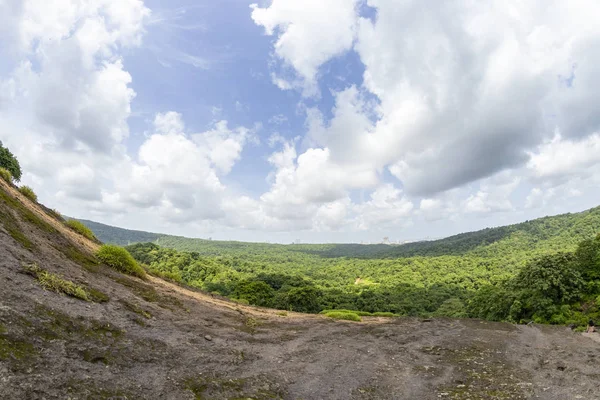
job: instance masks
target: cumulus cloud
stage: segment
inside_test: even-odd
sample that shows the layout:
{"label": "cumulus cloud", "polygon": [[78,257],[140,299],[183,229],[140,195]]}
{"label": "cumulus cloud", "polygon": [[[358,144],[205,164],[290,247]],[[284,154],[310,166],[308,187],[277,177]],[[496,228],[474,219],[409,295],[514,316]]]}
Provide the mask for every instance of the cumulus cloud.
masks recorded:
{"label": "cumulus cloud", "polygon": [[591,167],[597,166],[600,162],[600,133],[596,133],[582,139],[564,139],[561,135],[557,135],[551,140],[541,145],[536,149],[529,153],[530,157],[527,167],[530,171],[536,180],[553,179],[560,181],[576,175],[578,176],[587,175],[594,172]]}
{"label": "cumulus cloud", "polygon": [[[359,18],[354,48],[365,66],[363,87],[352,86],[336,95],[336,103],[331,120],[326,122],[319,110],[309,109],[307,115],[307,144],[328,147],[331,160],[351,159],[355,163],[363,163],[374,172],[386,167],[401,182],[408,195],[431,196],[493,175],[507,169],[517,169],[528,163],[532,150],[559,129],[565,137],[585,137],[597,131],[599,126],[593,104],[597,103],[597,91],[590,90],[597,66],[595,48],[600,38],[600,29],[593,22],[598,16],[600,7],[592,1],[578,1],[577,6],[556,1],[551,4],[534,0],[516,3],[494,2],[490,5],[455,0],[433,8],[427,2],[382,0],[368,0],[368,5],[378,10],[376,19]],[[280,39],[295,22],[277,15],[278,2],[274,2],[270,9],[254,9],[269,14],[253,19],[270,33],[282,23]],[[304,71],[313,71],[337,53],[331,51],[325,59],[316,52],[303,52],[303,62],[289,62],[300,76],[315,76]],[[305,11],[319,21],[325,9],[308,7]],[[362,92],[376,96],[378,103],[364,101]],[[349,26],[333,18],[330,22],[332,27]],[[290,55],[280,57],[294,60]]]}
{"label": "cumulus cloud", "polygon": [[[594,0],[550,1],[535,0],[478,2],[454,0],[432,6],[431,2],[386,0],[274,1],[252,6],[250,18],[274,41],[269,66],[273,83],[300,102],[299,113],[305,113],[305,129],[297,129],[295,118],[270,110],[264,122],[281,133],[227,122],[227,110],[213,109],[214,122],[192,131],[179,111],[143,110],[151,116],[144,137],[138,123],[130,125],[135,95],[133,77],[123,56],[126,49],[143,45],[145,31],[161,24],[149,24],[151,13],[141,0],[8,0],[0,1],[0,57],[5,61],[0,77],[0,138],[18,154],[26,172],[24,180],[38,185],[42,201],[81,205],[77,209],[105,215],[160,215],[164,221],[204,229],[329,232],[334,231],[400,230],[420,220],[431,221],[501,215],[555,205],[566,199],[582,199],[600,185],[600,117],[595,108],[600,99],[595,83],[598,74],[600,34],[600,8]],[[269,170],[265,185],[241,185],[236,174],[247,146],[260,143],[259,134],[266,134],[263,147],[251,155],[255,164]],[[329,80],[327,63],[352,51],[360,61],[363,81]],[[203,67],[202,55],[190,57],[179,60]],[[236,109],[258,114],[246,99]],[[376,10],[373,17],[360,16],[364,4]]]}
{"label": "cumulus cloud", "polygon": [[255,4],[251,4],[253,21],[258,25],[264,27],[266,35],[277,36],[274,46],[275,56],[286,65],[294,69],[298,76],[290,78],[273,75],[274,82],[282,89],[289,89],[293,87],[302,87],[307,95],[313,95],[317,92],[316,81],[320,66],[330,59],[343,53],[351,48],[354,40],[357,21],[356,9],[358,0],[331,0],[327,1],[315,0],[296,1],[274,0],[269,7],[262,8]]}

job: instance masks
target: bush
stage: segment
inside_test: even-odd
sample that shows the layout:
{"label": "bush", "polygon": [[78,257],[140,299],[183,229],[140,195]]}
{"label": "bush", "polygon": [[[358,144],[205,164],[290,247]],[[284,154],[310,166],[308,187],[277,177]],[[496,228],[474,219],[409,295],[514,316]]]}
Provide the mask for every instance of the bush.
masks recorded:
{"label": "bush", "polygon": [[360,322],[361,321],[361,317],[355,313],[353,312],[332,311],[325,314],[327,317],[339,320],[347,320],[351,321]]}
{"label": "bush", "polygon": [[18,161],[16,158],[7,148],[3,147],[2,142],[0,142],[0,167],[5,169],[9,171],[12,177],[16,182],[20,181],[22,174],[20,166]]}
{"label": "bush", "polygon": [[19,192],[33,202],[37,202],[38,199],[37,196],[33,190],[33,189],[28,186],[22,186],[19,188]]}
{"label": "bush", "polygon": [[97,251],[96,255],[99,260],[110,267],[120,272],[142,278],[146,277],[145,271],[135,260],[128,251],[119,246],[113,245],[104,245]]}
{"label": "bush", "polygon": [[90,229],[85,225],[79,221],[72,219],[68,221],[67,220],[66,225],[76,232],[90,240],[95,241],[97,241],[97,239],[91,229]]}
{"label": "bush", "polygon": [[13,179],[11,172],[9,170],[0,167],[0,178],[1,178],[7,182],[10,183],[12,183]]}

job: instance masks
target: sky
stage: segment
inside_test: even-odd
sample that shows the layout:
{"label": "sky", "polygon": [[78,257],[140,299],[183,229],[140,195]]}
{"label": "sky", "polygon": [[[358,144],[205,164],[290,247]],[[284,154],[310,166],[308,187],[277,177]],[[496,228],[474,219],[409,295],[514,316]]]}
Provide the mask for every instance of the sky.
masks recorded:
{"label": "sky", "polygon": [[127,228],[213,239],[279,242],[372,242],[429,239],[599,206],[600,179],[600,3],[596,0],[493,0],[482,2],[467,0],[263,0],[0,0],[0,140],[17,156],[25,173],[21,182],[34,188],[41,202],[67,215]]}

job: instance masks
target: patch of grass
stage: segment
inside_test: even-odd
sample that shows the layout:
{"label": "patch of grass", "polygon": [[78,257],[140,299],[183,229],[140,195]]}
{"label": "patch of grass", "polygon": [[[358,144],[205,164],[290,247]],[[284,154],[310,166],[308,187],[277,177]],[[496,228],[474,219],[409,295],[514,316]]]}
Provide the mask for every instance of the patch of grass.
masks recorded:
{"label": "patch of grass", "polygon": [[69,220],[65,223],[65,224],[74,231],[85,237],[90,240],[95,241],[97,241],[97,239],[91,229],[90,229],[85,225],[79,221],[73,219]]}
{"label": "patch of grass", "polygon": [[361,321],[361,317],[355,313],[353,312],[332,311],[327,313],[326,312],[325,316],[338,320],[345,320],[359,322]]}
{"label": "patch of grass", "polygon": [[126,249],[115,245],[103,245],[96,254],[96,257],[102,262],[112,268],[120,272],[145,279],[146,275],[145,271],[137,262]]}
{"label": "patch of grass", "polygon": [[0,190],[0,199],[15,211],[19,213],[24,220],[34,225],[42,230],[46,232],[53,233],[57,230],[49,224],[43,220],[37,215],[26,207],[19,201],[2,190]]}
{"label": "patch of grass", "polygon": [[4,168],[0,168],[0,178],[7,182],[8,183],[12,183],[13,179],[13,177],[10,171]]}
{"label": "patch of grass", "polygon": [[278,314],[276,315],[284,317],[288,316],[288,312],[286,311],[281,311],[276,313]]}
{"label": "patch of grass", "polygon": [[51,273],[34,264],[32,265],[24,265],[23,267],[27,273],[35,277],[43,288],[47,290],[73,297],[86,301],[92,301],[88,293],[83,287],[78,285],[71,281],[63,279],[59,275]]}
{"label": "patch of grass", "polygon": [[333,312],[352,313],[357,315],[360,316],[371,316],[375,315],[369,312],[353,310],[342,309],[337,309],[333,310],[324,310],[319,314],[327,314]]}
{"label": "patch of grass", "polygon": [[377,317],[381,317],[392,318],[400,316],[391,312],[390,312],[376,312],[371,315]]}
{"label": "patch of grass", "polygon": [[33,243],[25,235],[22,231],[16,219],[9,211],[4,212],[0,209],[0,221],[8,233],[11,237],[25,248],[31,250],[35,247]]}
{"label": "patch of grass", "polygon": [[19,192],[34,203],[37,203],[38,199],[37,195],[36,194],[31,187],[27,186],[24,185],[19,188]]}

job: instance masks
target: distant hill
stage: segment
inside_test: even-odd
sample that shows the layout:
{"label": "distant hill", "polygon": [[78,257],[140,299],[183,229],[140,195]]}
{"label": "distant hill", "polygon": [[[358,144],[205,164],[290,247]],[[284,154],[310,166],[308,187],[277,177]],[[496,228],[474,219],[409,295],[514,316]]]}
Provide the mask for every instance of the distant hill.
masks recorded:
{"label": "distant hill", "polygon": [[600,206],[581,212],[549,216],[512,225],[484,229],[479,231],[464,233],[437,240],[416,242],[399,245],[324,244],[281,245],[275,244],[204,240],[124,229],[85,220],[79,220],[91,228],[102,242],[123,245],[145,242],[158,242],[161,246],[183,251],[192,251],[207,255],[218,255],[224,251],[241,253],[279,250],[285,247],[287,251],[306,253],[327,257],[386,258],[412,257],[416,256],[473,255],[481,257],[494,257],[499,254],[530,253],[552,250],[557,251],[572,250],[579,241],[593,236],[600,232]]}
{"label": "distant hill", "polygon": [[117,244],[123,246],[135,243],[152,242],[165,235],[141,231],[124,229],[99,223],[92,221],[81,219],[77,219],[81,222],[88,226],[102,242],[106,243]]}

